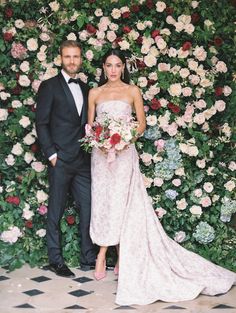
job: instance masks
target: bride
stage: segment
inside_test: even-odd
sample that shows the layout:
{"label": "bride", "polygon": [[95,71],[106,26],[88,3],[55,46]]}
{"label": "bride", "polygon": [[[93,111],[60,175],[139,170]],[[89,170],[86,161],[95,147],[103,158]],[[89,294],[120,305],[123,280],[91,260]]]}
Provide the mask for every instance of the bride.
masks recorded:
{"label": "bride", "polygon": [[[199,294],[214,295],[227,292],[236,281],[236,274],[214,264],[206,260],[200,256],[185,249],[168,237],[156,216],[145,188],[139,166],[139,158],[134,144],[130,144],[130,146],[117,154],[116,158],[112,163],[107,162],[106,151],[94,148],[92,152],[92,208],[90,230],[91,240],[100,247],[97,257],[94,275],[98,281],[106,277],[106,254],[108,246],[117,246],[118,258],[113,274],[118,275],[118,285],[116,299],[116,304],[127,305],[135,304],[144,305],[160,300],[170,302],[195,299]],[[146,126],[142,97],[138,87],[129,84],[129,74],[126,67],[125,59],[120,50],[112,49],[106,54],[103,61],[103,69],[100,87],[91,89],[89,96],[88,124],[92,125],[95,118],[105,112],[111,116],[131,115],[134,110],[138,123],[137,134],[141,135],[144,131]]]}

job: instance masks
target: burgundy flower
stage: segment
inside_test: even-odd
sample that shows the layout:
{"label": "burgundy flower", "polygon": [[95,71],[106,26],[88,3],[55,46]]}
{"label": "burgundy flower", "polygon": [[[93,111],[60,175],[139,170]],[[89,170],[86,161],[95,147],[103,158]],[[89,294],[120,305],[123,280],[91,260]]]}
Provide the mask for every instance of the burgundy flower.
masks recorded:
{"label": "burgundy flower", "polygon": [[180,112],[180,107],[170,102],[169,102],[167,106],[172,112],[176,114]]}
{"label": "burgundy flower", "polygon": [[189,50],[192,46],[191,42],[187,41],[182,45],[182,50],[184,51]]}
{"label": "burgundy flower", "polygon": [[191,16],[191,20],[193,24],[196,24],[200,19],[200,15],[197,13],[193,13]]}
{"label": "burgundy flower", "polygon": [[39,150],[39,146],[36,144],[32,144],[31,146],[31,150],[34,154],[35,153]]}
{"label": "burgundy flower", "polygon": [[30,228],[30,229],[33,228],[33,224],[32,220],[29,220],[25,221],[25,227]]}
{"label": "burgundy flower", "polygon": [[139,5],[132,5],[130,9],[132,13],[133,11],[133,13],[137,13],[141,10],[140,9]]}
{"label": "burgundy flower", "polygon": [[10,107],[6,110],[8,110],[8,113],[13,113],[14,112],[14,108]]}
{"label": "burgundy flower", "polygon": [[4,40],[8,42],[12,40],[13,36],[14,35],[10,32],[5,32],[3,35]]}
{"label": "burgundy flower", "polygon": [[215,88],[215,95],[217,96],[221,96],[223,92],[223,87],[219,87],[221,86]]}
{"label": "burgundy flower", "polygon": [[128,18],[129,18],[131,14],[129,13],[131,12],[127,11],[123,13],[122,14],[122,18],[125,18],[123,19]]}
{"label": "burgundy flower", "polygon": [[151,37],[154,38],[155,38],[155,37],[160,35],[160,31],[156,29],[151,32]]}
{"label": "burgundy flower", "polygon": [[75,222],[75,217],[72,215],[68,215],[66,218],[66,220],[69,225],[73,225]]}
{"label": "burgundy flower", "polygon": [[161,108],[161,104],[159,100],[155,98],[151,100],[151,105],[150,106],[153,110],[157,110]]}
{"label": "burgundy flower", "polygon": [[89,24],[87,24],[86,27],[87,32],[91,34],[95,34],[97,30],[96,29],[93,25]]}
{"label": "burgundy flower", "polygon": [[215,46],[221,46],[223,42],[223,39],[220,37],[216,37],[215,36],[214,41]]}
{"label": "burgundy flower", "polygon": [[5,17],[7,18],[11,18],[13,15],[13,10],[12,9],[8,7],[8,8],[5,9]]}
{"label": "burgundy flower", "polygon": [[110,143],[111,145],[115,145],[120,142],[121,138],[121,136],[117,133],[116,133],[112,135],[110,139]]}
{"label": "burgundy flower", "polygon": [[143,40],[143,38],[144,37],[140,36],[136,39],[136,41],[138,44],[142,44]]}
{"label": "burgundy flower", "polygon": [[7,202],[11,204],[19,205],[20,203],[20,198],[16,196],[9,196],[6,198],[6,202]]}
{"label": "burgundy flower", "polygon": [[129,26],[124,26],[123,28],[123,32],[127,34],[133,29]]}
{"label": "burgundy flower", "polygon": [[122,37],[117,37],[114,42],[117,44],[122,41]]}
{"label": "burgundy flower", "polygon": [[150,9],[152,9],[154,5],[153,2],[153,0],[146,0],[146,6]]}
{"label": "burgundy flower", "polygon": [[15,75],[17,80],[19,80],[20,74],[18,71]]}
{"label": "burgundy flower", "polygon": [[17,95],[21,94],[22,89],[21,86],[18,85],[11,90],[12,94]]}
{"label": "burgundy flower", "polygon": [[147,84],[149,88],[150,86],[155,84],[155,81],[150,79],[148,79],[148,83]]}
{"label": "burgundy flower", "polygon": [[172,15],[174,11],[174,9],[170,7],[166,7],[165,11],[167,14],[168,15]]}
{"label": "burgundy flower", "polygon": [[141,60],[137,60],[137,66],[139,69],[143,69],[146,67],[146,63],[145,65],[144,61]]}
{"label": "burgundy flower", "polygon": [[32,112],[36,112],[36,106],[35,105],[31,105],[30,109],[31,109]]}

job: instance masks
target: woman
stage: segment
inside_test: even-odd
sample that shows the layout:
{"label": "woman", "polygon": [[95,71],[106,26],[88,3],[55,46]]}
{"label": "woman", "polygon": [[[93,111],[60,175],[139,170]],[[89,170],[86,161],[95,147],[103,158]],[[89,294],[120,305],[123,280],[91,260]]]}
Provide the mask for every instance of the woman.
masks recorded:
{"label": "woman", "polygon": [[[139,168],[139,159],[133,143],[128,148],[118,153],[114,161],[108,164],[105,150],[93,149],[92,156],[92,212],[90,230],[90,235],[93,242],[100,246],[97,258],[94,276],[98,281],[106,276],[106,253],[108,246],[116,245],[119,257],[114,270],[115,274],[119,274],[116,303],[122,305],[138,304],[143,305],[160,300],[169,302],[195,299],[200,293],[211,295],[227,292],[236,281],[236,274],[220,267],[185,249],[167,236],[162,227],[153,209],[146,191]],[[128,84],[129,80],[124,57],[119,50],[111,50],[105,56],[103,62],[103,72],[101,78],[101,86],[90,91],[89,101],[88,124],[92,124],[96,115],[99,116],[105,112],[112,116],[131,115],[134,110],[139,124],[137,129],[138,135],[142,134],[146,126],[142,98],[139,89],[135,86]]]}

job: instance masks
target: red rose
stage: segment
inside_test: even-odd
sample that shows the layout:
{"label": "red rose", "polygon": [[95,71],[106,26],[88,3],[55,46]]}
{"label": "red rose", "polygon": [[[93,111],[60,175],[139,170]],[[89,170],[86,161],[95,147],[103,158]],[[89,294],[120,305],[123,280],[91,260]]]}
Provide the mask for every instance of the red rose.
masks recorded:
{"label": "red rose", "polygon": [[121,37],[117,37],[114,42],[117,44],[122,41],[122,38]]}
{"label": "red rose", "polygon": [[187,41],[182,45],[182,50],[184,51],[189,50],[192,46],[191,42]]}
{"label": "red rose", "polygon": [[17,95],[19,95],[21,93],[22,89],[18,84],[16,87],[15,87],[11,90],[12,92],[12,94]]}
{"label": "red rose", "polygon": [[8,111],[8,113],[13,113],[14,112],[14,108],[11,107],[7,109]]}
{"label": "red rose", "polygon": [[3,35],[4,40],[8,42],[12,40],[13,36],[14,35],[10,32],[5,32]]}
{"label": "red rose", "polygon": [[148,86],[149,88],[150,86],[155,84],[155,82],[156,81],[149,79],[147,84]]}
{"label": "red rose", "polygon": [[137,66],[139,69],[143,69],[146,67],[146,63],[145,65],[144,61],[141,60],[137,60]]}
{"label": "red rose", "polygon": [[140,9],[139,5],[132,5],[130,9],[132,11],[130,12],[137,13],[138,13]]}
{"label": "red rose", "polygon": [[168,15],[172,15],[174,11],[174,9],[170,7],[166,7],[165,11],[167,14]]}
{"label": "red rose", "polygon": [[93,25],[89,24],[87,24],[86,27],[87,32],[90,34],[95,34],[97,30],[96,29]]}
{"label": "red rose", "polygon": [[223,42],[223,41],[221,37],[215,37],[214,40],[214,44],[217,46],[221,46]]}
{"label": "red rose", "polygon": [[36,144],[32,144],[31,146],[31,150],[34,154],[35,153],[39,150],[39,146]]}
{"label": "red rose", "polygon": [[95,129],[95,134],[97,138],[99,137],[103,129],[103,127],[101,126],[97,126]]}
{"label": "red rose", "polygon": [[115,145],[119,143],[121,139],[121,136],[117,133],[116,133],[112,135],[110,139],[110,143],[111,145]]}
{"label": "red rose", "polygon": [[5,11],[5,17],[7,18],[11,18],[13,15],[13,10],[10,8],[6,8]]}
{"label": "red rose", "polygon": [[11,204],[19,205],[20,203],[20,201],[19,197],[15,196],[9,196],[6,198],[6,202],[7,202]]}
{"label": "red rose", "polygon": [[68,215],[66,218],[66,220],[69,225],[73,225],[75,222],[75,217],[72,215]]}
{"label": "red rose", "polygon": [[123,28],[123,32],[127,34],[128,33],[132,30],[132,28],[128,26],[124,26]]}
{"label": "red rose", "polygon": [[25,221],[25,227],[30,228],[30,229],[33,228],[33,224],[32,220],[29,220]]}
{"label": "red rose", "polygon": [[146,0],[146,5],[149,9],[153,8],[154,5],[152,0]]}
{"label": "red rose", "polygon": [[180,107],[170,102],[171,103],[167,103],[169,104],[167,105],[170,110],[174,113],[176,113],[176,114],[180,112]]}
{"label": "red rose", "polygon": [[151,105],[150,106],[153,110],[157,110],[161,108],[161,104],[159,100],[155,98],[151,100]]}
{"label": "red rose", "polygon": [[200,17],[198,13],[193,13],[191,16],[191,20],[193,24],[195,24],[199,21]]}
{"label": "red rose", "polygon": [[155,31],[154,29],[151,33],[151,37],[154,38],[155,38],[155,37],[160,35],[160,31],[155,29]]}
{"label": "red rose", "polygon": [[223,87],[216,87],[215,90],[215,95],[218,96],[222,95],[223,91]]}
{"label": "red rose", "polygon": [[144,37],[140,36],[136,39],[136,41],[138,44],[142,44],[143,40],[143,38]]}
{"label": "red rose", "polygon": [[129,18],[130,17],[130,13],[131,12],[127,11],[123,13],[122,14],[122,18]]}

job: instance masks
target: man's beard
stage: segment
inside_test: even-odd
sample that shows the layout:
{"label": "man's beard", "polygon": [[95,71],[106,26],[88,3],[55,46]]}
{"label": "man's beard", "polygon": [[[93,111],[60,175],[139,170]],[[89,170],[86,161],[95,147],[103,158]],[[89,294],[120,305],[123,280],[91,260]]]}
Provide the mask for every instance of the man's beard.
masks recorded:
{"label": "man's beard", "polygon": [[75,66],[74,64],[73,69],[69,67],[71,66],[66,66],[66,65],[62,63],[62,67],[65,72],[69,74],[75,74],[79,71],[80,67],[80,65]]}

